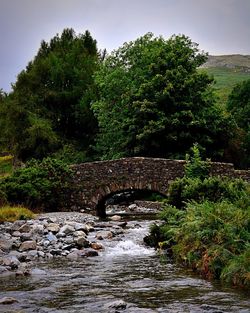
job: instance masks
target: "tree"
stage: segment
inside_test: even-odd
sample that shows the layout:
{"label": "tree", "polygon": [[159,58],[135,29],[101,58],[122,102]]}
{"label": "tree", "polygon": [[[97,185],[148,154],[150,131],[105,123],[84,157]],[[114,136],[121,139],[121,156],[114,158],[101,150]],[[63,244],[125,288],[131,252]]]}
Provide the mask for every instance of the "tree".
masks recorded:
{"label": "tree", "polygon": [[236,85],[229,96],[227,104],[227,109],[232,115],[238,127],[234,141],[238,144],[235,149],[237,153],[237,156],[232,157],[233,161],[240,167],[250,167],[250,79]]}
{"label": "tree", "polygon": [[42,158],[56,151],[69,142],[75,146],[87,151],[96,130],[96,122],[90,107],[90,102],[94,93],[93,80],[92,76],[98,65],[99,58],[95,41],[87,30],[84,34],[76,35],[73,29],[64,29],[61,35],[57,35],[51,39],[49,43],[42,41],[40,48],[36,56],[18,76],[17,80],[13,87],[13,91],[9,96],[4,106],[2,106],[2,112],[5,116],[5,124],[4,131],[6,138],[13,141],[12,147],[14,152],[19,158],[26,160],[32,157],[38,158]]}
{"label": "tree", "polygon": [[220,158],[229,135],[229,125],[219,108],[214,105],[215,101],[210,86],[213,80],[204,72],[197,72],[197,68],[206,61],[206,54],[199,52],[198,45],[194,43],[186,36],[173,36],[167,40],[161,37],[155,37],[150,32],[133,42],[125,43],[122,47],[115,51],[104,60],[100,70],[96,73],[95,78],[99,94],[99,98],[92,106],[99,125],[99,132],[96,147],[102,158],[111,158],[138,155],[157,157],[183,157],[196,141],[200,146],[207,150],[208,157]]}

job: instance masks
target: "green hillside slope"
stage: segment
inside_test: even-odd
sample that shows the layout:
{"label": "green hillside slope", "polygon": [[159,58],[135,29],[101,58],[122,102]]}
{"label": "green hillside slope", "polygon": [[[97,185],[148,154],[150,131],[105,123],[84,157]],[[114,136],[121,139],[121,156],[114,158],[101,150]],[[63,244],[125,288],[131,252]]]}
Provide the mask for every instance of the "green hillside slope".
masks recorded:
{"label": "green hillside slope", "polygon": [[228,96],[231,92],[235,85],[245,80],[250,79],[250,55],[240,55],[235,55],[210,56],[209,56],[207,62],[202,66],[202,70],[204,70],[214,77],[215,81],[215,85],[214,85],[218,99],[220,105],[225,106]]}

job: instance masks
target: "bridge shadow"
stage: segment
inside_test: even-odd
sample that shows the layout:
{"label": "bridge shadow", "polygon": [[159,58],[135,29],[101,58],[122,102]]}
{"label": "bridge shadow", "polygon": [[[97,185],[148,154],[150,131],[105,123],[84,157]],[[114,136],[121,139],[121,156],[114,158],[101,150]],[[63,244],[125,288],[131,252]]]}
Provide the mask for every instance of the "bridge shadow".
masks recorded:
{"label": "bridge shadow", "polygon": [[156,190],[143,189],[139,189],[129,188],[131,189],[127,189],[116,191],[117,192],[112,192],[102,197],[99,201],[96,206],[96,214],[101,218],[106,218],[107,214],[106,210],[108,205],[113,205],[128,206],[133,203],[137,200],[150,201],[158,201],[163,198],[166,198],[166,195],[163,194]]}

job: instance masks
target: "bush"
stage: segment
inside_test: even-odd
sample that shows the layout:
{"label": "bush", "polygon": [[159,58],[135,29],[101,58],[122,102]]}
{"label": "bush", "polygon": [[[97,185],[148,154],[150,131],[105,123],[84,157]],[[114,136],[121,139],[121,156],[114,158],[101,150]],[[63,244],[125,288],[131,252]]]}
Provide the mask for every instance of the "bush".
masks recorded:
{"label": "bush", "polygon": [[235,202],[240,201],[244,198],[242,205],[247,204],[246,203],[250,204],[250,200],[248,195],[250,195],[249,185],[245,182],[239,179],[232,180],[224,178],[216,177],[209,177],[202,180],[198,178],[188,178],[184,177],[176,180],[170,185],[169,190],[169,194],[168,203],[175,206],[180,209],[184,208],[187,202],[194,201],[201,203],[201,202],[206,200],[214,202],[219,202],[223,200],[227,200],[231,202]]}
{"label": "bush", "polygon": [[164,222],[160,225],[154,225],[151,230],[150,234],[147,238],[146,243],[166,249],[167,254],[183,264],[192,268],[200,273],[207,278],[218,278],[227,283],[240,286],[250,286],[250,185],[239,179],[232,180],[218,177],[201,177],[200,172],[195,170],[200,166],[192,167],[193,161],[187,175],[187,171],[184,177],[173,182],[169,189],[168,204],[160,214],[160,218]]}
{"label": "bush", "polygon": [[198,145],[196,142],[191,149],[192,152],[191,157],[188,153],[186,156],[185,175],[186,178],[198,178],[202,180],[204,180],[209,174],[209,168],[210,166],[208,161],[202,161],[200,154],[199,147],[198,149]]}
{"label": "bush", "polygon": [[17,207],[3,206],[5,207],[0,207],[0,223],[7,222],[5,221],[12,222],[13,222],[17,220],[25,220],[34,218],[34,213],[29,210],[29,209],[22,207]]}
{"label": "bush", "polygon": [[224,281],[235,285],[250,286],[250,263],[249,259],[250,253],[250,207],[241,208],[231,203],[223,201],[220,204],[206,201],[200,204],[194,203],[189,203],[186,210],[181,211],[171,206],[166,207],[160,215],[164,222],[161,226],[155,225],[151,231],[154,244],[161,242],[159,246],[167,248],[168,255],[173,255],[174,259],[192,268],[200,273],[207,278],[218,278]]}
{"label": "bush", "polygon": [[0,206],[2,206],[6,204],[7,202],[7,197],[4,191],[2,190],[0,190]]}
{"label": "bush", "polygon": [[29,162],[26,167],[18,170],[13,173],[13,175],[5,179],[0,182],[0,188],[6,195],[8,202],[15,204],[22,204],[30,208],[39,208],[47,210],[56,210],[64,205],[70,186],[71,175],[72,173],[69,167],[62,162],[55,159],[46,158],[42,162],[34,161]]}

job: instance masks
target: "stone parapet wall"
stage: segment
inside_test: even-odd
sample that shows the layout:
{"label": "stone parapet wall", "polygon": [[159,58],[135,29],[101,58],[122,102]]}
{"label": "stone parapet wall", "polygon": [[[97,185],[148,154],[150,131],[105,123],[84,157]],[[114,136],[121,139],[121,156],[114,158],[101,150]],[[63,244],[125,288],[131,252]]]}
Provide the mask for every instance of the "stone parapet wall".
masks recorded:
{"label": "stone parapet wall", "polygon": [[[85,163],[71,166],[74,173],[72,185],[74,190],[71,195],[70,210],[78,211],[82,209],[89,210],[97,210],[97,214],[102,215],[103,205],[107,197],[120,191],[135,189],[143,189],[150,190],[166,195],[170,183],[178,177],[183,177],[185,160],[172,160],[157,158],[134,157],[132,158],[125,158],[114,160]],[[250,182],[250,171],[242,171],[234,170],[233,164],[227,163],[211,163],[210,171],[210,175],[215,176],[223,176],[233,178],[242,178]]]}

